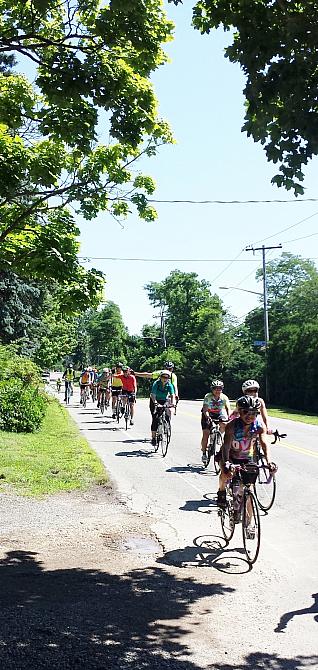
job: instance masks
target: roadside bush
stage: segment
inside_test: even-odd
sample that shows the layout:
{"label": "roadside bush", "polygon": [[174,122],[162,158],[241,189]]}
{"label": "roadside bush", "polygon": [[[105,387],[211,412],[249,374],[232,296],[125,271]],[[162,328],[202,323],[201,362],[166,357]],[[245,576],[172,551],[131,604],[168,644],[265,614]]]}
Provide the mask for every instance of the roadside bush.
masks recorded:
{"label": "roadside bush", "polygon": [[38,366],[29,359],[16,354],[12,345],[6,346],[0,344],[0,381],[4,380],[15,379],[22,380],[26,384],[31,384],[38,385],[41,381]]}
{"label": "roadside bush", "polygon": [[39,392],[38,388],[30,385],[26,385],[19,379],[11,379],[9,380],[0,382],[0,430],[12,432],[33,432],[39,428],[43,419],[45,412],[47,400],[43,394]]}

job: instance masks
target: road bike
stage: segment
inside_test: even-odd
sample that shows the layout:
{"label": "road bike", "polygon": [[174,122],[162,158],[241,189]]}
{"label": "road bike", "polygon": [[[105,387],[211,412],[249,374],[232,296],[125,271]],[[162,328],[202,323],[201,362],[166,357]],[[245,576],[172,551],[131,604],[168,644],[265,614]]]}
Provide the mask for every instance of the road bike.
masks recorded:
{"label": "road bike", "polygon": [[[270,468],[266,462],[264,454],[258,439],[255,448],[255,462],[259,465],[258,475],[254,485],[254,492],[261,510],[266,512],[270,510],[274,502],[276,494],[276,478],[277,466],[273,463]],[[277,429],[271,434],[275,437],[271,444],[275,444],[279,440],[286,437],[286,434],[279,434]]]}
{"label": "road bike", "polygon": [[251,487],[254,485],[258,475],[259,468],[257,464],[248,464],[244,465],[232,465],[230,471],[233,477],[226,483],[226,500],[224,506],[217,511],[220,518],[224,538],[227,543],[232,539],[236,524],[242,523],[242,530],[243,544],[247,560],[250,565],[255,563],[259,554],[261,533],[260,518],[257,500]]}
{"label": "road bike", "polygon": [[156,453],[161,446],[162,456],[164,457],[166,456],[168,448],[171,438],[171,425],[166,415],[166,411],[170,406],[166,402],[166,404],[157,406],[156,411],[158,418],[158,425],[156,433],[156,439],[155,451]]}
{"label": "road bike", "polygon": [[211,458],[213,458],[214,468],[216,474],[220,474],[220,464],[221,450],[223,443],[223,436],[220,430],[219,425],[219,419],[212,419],[211,427],[210,432],[208,443],[206,451],[206,462],[204,463],[204,467],[207,468],[210,462]]}
{"label": "road bike", "polygon": [[106,388],[101,388],[100,390],[100,394],[99,407],[102,414],[104,414],[104,412],[109,406],[110,402],[109,398],[110,397],[106,398],[107,390]]}
{"label": "road bike", "polygon": [[80,397],[81,403],[83,408],[87,408],[86,407],[87,400],[89,396],[89,384],[84,384],[86,385],[83,385],[80,391]]}
{"label": "road bike", "polygon": [[124,394],[125,402],[123,403],[124,405],[124,410],[123,415],[125,422],[125,426],[126,430],[128,429],[128,425],[131,419],[132,419],[131,412],[131,407],[132,397],[133,396]]}
{"label": "road bike", "polygon": [[116,402],[114,410],[114,412],[116,416],[117,423],[119,423],[121,417],[122,417],[124,410],[123,399],[122,394],[118,394],[116,397]]}
{"label": "road bike", "polygon": [[70,398],[73,393],[72,386],[72,382],[68,380],[66,380],[65,383],[65,394],[66,404],[68,405],[70,402]]}
{"label": "road bike", "polygon": [[91,397],[93,402],[95,402],[97,399],[97,384],[93,383],[91,387]]}

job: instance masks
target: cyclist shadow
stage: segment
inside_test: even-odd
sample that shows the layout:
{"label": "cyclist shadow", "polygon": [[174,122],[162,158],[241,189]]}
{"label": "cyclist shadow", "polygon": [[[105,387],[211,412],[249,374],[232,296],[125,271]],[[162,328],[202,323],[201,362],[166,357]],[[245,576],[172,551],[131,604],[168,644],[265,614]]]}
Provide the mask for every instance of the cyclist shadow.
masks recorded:
{"label": "cyclist shadow", "polygon": [[315,615],[314,619],[318,624],[318,593],[312,594],[314,600],[313,604],[309,607],[298,610],[288,612],[281,616],[280,622],[277,625],[274,631],[278,633],[284,633],[286,628],[289,622],[296,616],[302,615],[309,614]]}
{"label": "cyclist shadow", "polygon": [[194,538],[192,547],[189,545],[181,549],[177,549],[168,551],[161,557],[157,558],[156,562],[181,567],[208,567],[227,574],[244,574],[249,572],[252,567],[248,563],[245,557],[238,556],[239,553],[245,553],[243,548],[237,548],[229,549],[221,536],[207,535]]}
{"label": "cyclist shadow", "polygon": [[156,452],[141,449],[140,450],[128,451],[118,452],[114,455],[116,456],[129,457],[140,457],[149,458],[154,456]]}
{"label": "cyclist shadow", "polygon": [[[185,502],[184,506],[178,508],[183,511],[197,511],[202,513],[207,514],[213,513],[218,511],[218,508],[216,502],[215,494],[211,493],[203,494],[203,499],[199,500],[189,500]],[[212,498],[208,496],[213,496]]]}
{"label": "cyclist shadow", "polygon": [[192,473],[195,472],[199,474],[203,474],[203,472],[201,472],[205,469],[203,468],[202,464],[198,464],[196,463],[192,464],[190,463],[185,466],[175,466],[168,469],[165,471],[168,472],[186,473],[188,472]]}

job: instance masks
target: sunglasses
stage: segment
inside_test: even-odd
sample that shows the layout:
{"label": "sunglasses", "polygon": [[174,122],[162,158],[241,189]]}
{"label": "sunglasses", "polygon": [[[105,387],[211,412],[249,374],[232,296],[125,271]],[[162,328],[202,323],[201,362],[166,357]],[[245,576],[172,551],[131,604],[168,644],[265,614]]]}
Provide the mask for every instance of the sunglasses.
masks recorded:
{"label": "sunglasses", "polygon": [[242,410],[241,410],[244,415],[255,416],[256,416],[260,413],[258,411]]}
{"label": "sunglasses", "polygon": [[166,375],[162,375],[161,377],[165,379],[170,379],[170,376]]}

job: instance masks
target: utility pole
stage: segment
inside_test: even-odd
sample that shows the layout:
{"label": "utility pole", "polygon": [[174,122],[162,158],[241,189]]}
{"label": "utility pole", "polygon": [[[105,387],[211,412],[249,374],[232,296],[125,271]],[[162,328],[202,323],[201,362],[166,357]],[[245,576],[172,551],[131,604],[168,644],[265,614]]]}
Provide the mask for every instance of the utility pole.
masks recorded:
{"label": "utility pole", "polygon": [[161,324],[161,336],[164,350],[166,350],[167,346],[166,339],[165,320],[165,316],[164,307],[165,307],[162,303],[161,305],[161,310],[160,314]]}
{"label": "utility pole", "polygon": [[269,335],[268,305],[267,290],[266,258],[266,251],[273,249],[281,249],[283,245],[279,244],[280,245],[266,247],[265,244],[257,248],[252,246],[246,247],[244,251],[252,251],[255,255],[255,251],[262,250],[262,258],[263,280],[263,300],[264,322],[265,353],[265,395],[266,403],[268,403],[270,398],[269,380],[268,369],[268,357]]}

